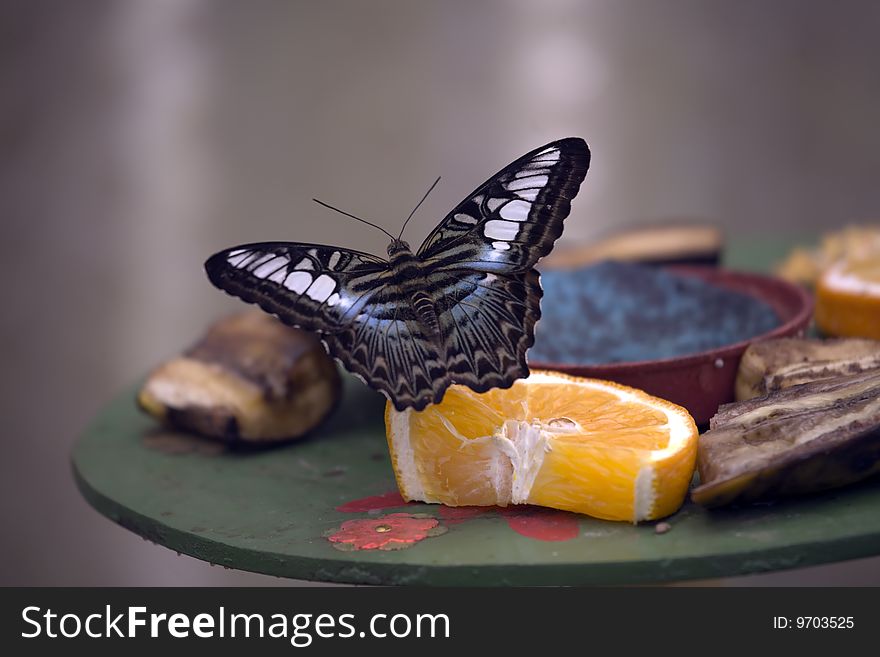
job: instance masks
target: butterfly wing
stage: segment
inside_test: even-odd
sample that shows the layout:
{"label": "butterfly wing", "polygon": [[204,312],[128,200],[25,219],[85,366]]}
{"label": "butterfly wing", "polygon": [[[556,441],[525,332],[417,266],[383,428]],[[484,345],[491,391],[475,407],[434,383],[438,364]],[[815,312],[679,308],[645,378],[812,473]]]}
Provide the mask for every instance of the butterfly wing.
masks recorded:
{"label": "butterfly wing", "polygon": [[570,213],[570,203],[577,193],[589,167],[590,151],[581,138],[567,138],[548,144],[521,157],[481,185],[445,217],[426,239],[418,251],[418,256],[436,267],[468,268],[503,273],[529,270],[552,249],[554,242],[562,234],[564,218]]}
{"label": "butterfly wing", "polygon": [[569,138],[548,144],[520,158],[484,183],[450,213],[425,240],[418,253],[429,272],[426,277],[437,308],[444,344],[443,352],[451,383],[460,383],[480,392],[496,387],[509,387],[517,379],[528,375],[526,352],[534,344],[535,326],[540,316],[541,289],[538,272],[533,268],[540,258],[547,255],[562,232],[564,220],[589,166],[590,152],[585,142],[577,138]]}
{"label": "butterfly wing", "polygon": [[398,407],[415,406],[420,408],[437,399],[448,384],[448,377],[437,350],[394,280],[387,262],[368,254],[322,245],[276,242],[245,245],[222,251],[211,257],[205,265],[209,280],[219,288],[276,315],[287,324],[318,333],[330,354],[335,357],[350,371],[393,400]]}
{"label": "butterfly wing", "polygon": [[449,384],[449,376],[439,350],[439,346],[427,327],[419,319],[410,300],[395,283],[391,282],[379,288],[345,330],[323,337],[329,352],[340,359],[348,370],[360,376],[367,384],[383,393],[400,410],[410,407],[420,411],[430,403],[438,402]]}
{"label": "butterfly wing", "polygon": [[268,312],[276,315],[287,324],[322,334],[332,334],[345,329],[358,314],[370,298],[383,284],[388,272],[387,262],[368,254],[327,246],[281,242],[267,242],[239,246],[219,252],[207,260],[205,268],[211,282],[217,287],[250,303],[255,303]]}
{"label": "butterfly wing", "polygon": [[449,383],[463,384],[478,392],[484,392],[494,387],[507,388],[516,380],[529,375],[525,352],[534,344],[535,325],[540,316],[540,302],[542,295],[538,271],[532,270],[504,275],[488,272],[457,270],[438,270],[426,277],[436,295],[440,333],[443,337],[443,355]]}

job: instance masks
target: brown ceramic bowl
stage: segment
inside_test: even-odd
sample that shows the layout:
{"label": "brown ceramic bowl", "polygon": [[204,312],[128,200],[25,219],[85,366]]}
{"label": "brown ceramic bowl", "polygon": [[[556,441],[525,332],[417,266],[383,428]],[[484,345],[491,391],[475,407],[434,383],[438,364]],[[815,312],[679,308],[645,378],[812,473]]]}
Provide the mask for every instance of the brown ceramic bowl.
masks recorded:
{"label": "brown ceramic bowl", "polygon": [[777,278],[757,274],[737,272],[709,267],[691,267],[675,266],[668,269],[679,274],[700,278],[708,283],[752,296],[769,304],[779,316],[780,324],[777,328],[744,341],[711,350],[674,358],[595,365],[562,364],[529,360],[530,368],[555,370],[572,375],[609,380],[637,388],[685,407],[692,415],[698,425],[705,425],[715,413],[720,405],[734,400],[734,385],[741,356],[750,343],[771,338],[802,335],[811,320],[813,304],[811,296],[802,288]]}

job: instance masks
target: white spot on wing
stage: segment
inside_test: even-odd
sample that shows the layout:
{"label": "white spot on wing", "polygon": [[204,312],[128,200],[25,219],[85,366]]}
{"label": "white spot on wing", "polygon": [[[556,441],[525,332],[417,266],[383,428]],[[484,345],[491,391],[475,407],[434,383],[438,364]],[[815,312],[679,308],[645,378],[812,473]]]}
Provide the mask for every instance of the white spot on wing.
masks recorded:
{"label": "white spot on wing", "polygon": [[296,270],[314,270],[314,266],[310,258],[304,258],[299,261],[295,267]]}
{"label": "white spot on wing", "polygon": [[284,283],[285,287],[298,294],[301,294],[308,288],[312,281],[311,275],[305,272],[295,271],[287,277]]}
{"label": "white spot on wing", "polygon": [[476,224],[478,220],[474,217],[468,214],[463,213],[459,213],[454,215],[454,219],[460,223],[469,224]]}
{"label": "white spot on wing", "polygon": [[518,222],[527,220],[531,207],[531,205],[525,201],[521,200],[515,200],[508,203],[502,207],[499,214],[502,218]]}
{"label": "white spot on wing", "polygon": [[270,276],[266,279],[280,284],[284,284],[283,283],[287,275],[287,269],[284,267],[280,267],[277,271],[270,275]]}
{"label": "white spot on wing", "polygon": [[484,234],[488,239],[497,240],[509,241],[515,239],[519,229],[519,224],[515,222],[500,220],[491,220],[486,223],[484,230]]}
{"label": "white spot on wing", "polygon": [[340,295],[334,292],[334,293],[330,295],[327,299],[327,305],[331,307],[335,306],[339,303],[340,299]]}
{"label": "white spot on wing", "polygon": [[341,257],[340,252],[334,251],[329,260],[328,265],[330,269],[334,269],[338,263]]}
{"label": "white spot on wing", "polygon": [[493,248],[497,250],[505,251],[510,249],[510,244],[506,242],[501,241],[497,241],[492,243]]}
{"label": "white spot on wing", "polygon": [[267,262],[276,256],[272,253],[265,253],[255,260],[247,264],[252,268],[252,270],[262,264]]}
{"label": "white spot on wing", "polygon": [[517,178],[513,180],[505,186],[509,191],[516,191],[531,188],[540,188],[546,185],[549,179],[549,177],[545,175],[538,175],[525,178]]}
{"label": "white spot on wing", "polygon": [[316,302],[322,303],[327,300],[330,295],[334,291],[336,284],[334,280],[329,276],[323,274],[317,277],[305,293]]}
{"label": "white spot on wing", "polygon": [[242,266],[246,260],[250,258],[251,254],[246,251],[239,250],[232,253],[230,253],[227,259],[228,264],[234,267],[238,268]]}
{"label": "white spot on wing", "polygon": [[544,167],[536,167],[534,168],[526,168],[521,170],[514,175],[514,179],[519,179],[533,177],[544,176],[549,174],[549,169]]}
{"label": "white spot on wing", "polygon": [[524,190],[517,191],[517,195],[521,198],[527,201],[535,201],[537,196],[540,191],[539,189],[530,189]]}
{"label": "white spot on wing", "polygon": [[289,263],[289,259],[283,256],[277,256],[255,268],[253,271],[254,276],[260,278],[264,278],[282,268]]}
{"label": "white spot on wing", "polygon": [[535,162],[553,163],[557,162],[560,158],[561,153],[557,148],[553,148],[538,154],[532,161]]}
{"label": "white spot on wing", "polygon": [[506,202],[506,199],[492,198],[487,201],[487,207],[489,211],[494,212],[495,210]]}

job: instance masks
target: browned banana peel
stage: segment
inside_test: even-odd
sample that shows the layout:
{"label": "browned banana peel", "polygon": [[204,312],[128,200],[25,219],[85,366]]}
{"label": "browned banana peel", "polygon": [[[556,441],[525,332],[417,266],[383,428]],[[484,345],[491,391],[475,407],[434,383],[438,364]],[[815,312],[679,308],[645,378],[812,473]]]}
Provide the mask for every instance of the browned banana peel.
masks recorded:
{"label": "browned banana peel", "polygon": [[312,334],[286,326],[270,315],[260,312],[244,312],[219,321],[209,328],[205,336],[181,356],[164,363],[151,373],[138,395],[138,403],[148,413],[169,425],[228,442],[267,444],[299,437],[316,427],[332,410],[340,395],[341,381],[336,366]]}
{"label": "browned banana peel", "polygon": [[802,338],[782,338],[752,343],[741,359],[736,382],[736,399],[742,401],[805,383],[872,370],[880,370],[880,341],[861,339],[835,339],[825,340]]}
{"label": "browned banana peel", "polygon": [[698,449],[698,468],[702,484],[692,491],[692,499],[699,504],[712,507],[733,503],[746,503],[838,487],[860,480],[880,471],[880,369],[796,386],[762,397],[723,406],[710,423],[710,430],[701,436]]}

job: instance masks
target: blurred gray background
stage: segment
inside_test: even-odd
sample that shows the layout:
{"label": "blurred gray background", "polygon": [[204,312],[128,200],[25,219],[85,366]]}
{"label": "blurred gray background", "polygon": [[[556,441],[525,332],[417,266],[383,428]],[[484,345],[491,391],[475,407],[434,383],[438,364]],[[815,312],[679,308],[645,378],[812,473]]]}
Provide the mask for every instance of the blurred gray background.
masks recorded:
{"label": "blurred gray background", "polygon": [[[272,578],[217,569],[141,540],[91,511],[73,486],[68,451],[81,429],[111,395],[192,341],[214,317],[241,306],[210,287],[201,268],[207,254],[237,243],[269,239],[329,242],[384,254],[384,235],[312,204],[313,195],[395,230],[436,175],[445,177],[406,230],[416,244],[446,211],[489,175],[531,148],[562,136],[583,135],[593,148],[593,165],[567,223],[564,241],[588,240],[624,226],[682,216],[706,218],[737,238],[774,234],[804,236],[877,216],[880,209],[880,3],[759,0],[566,0],[452,1],[110,0],[0,1],[0,271],[3,289],[0,492],[3,525],[0,584],[196,585],[286,583]],[[880,560],[869,560],[722,582],[726,584],[880,584]]]}

